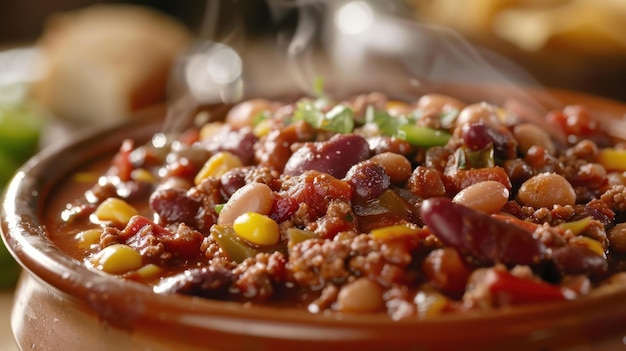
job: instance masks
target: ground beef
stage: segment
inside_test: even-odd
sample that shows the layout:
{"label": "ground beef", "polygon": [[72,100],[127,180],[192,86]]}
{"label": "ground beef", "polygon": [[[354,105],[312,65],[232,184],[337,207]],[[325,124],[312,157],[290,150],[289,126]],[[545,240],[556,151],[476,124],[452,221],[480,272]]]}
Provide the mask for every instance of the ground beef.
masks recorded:
{"label": "ground beef", "polygon": [[622,212],[626,211],[626,186],[622,185],[613,185],[605,192],[601,195],[600,199],[605,203],[612,209],[616,211]]}

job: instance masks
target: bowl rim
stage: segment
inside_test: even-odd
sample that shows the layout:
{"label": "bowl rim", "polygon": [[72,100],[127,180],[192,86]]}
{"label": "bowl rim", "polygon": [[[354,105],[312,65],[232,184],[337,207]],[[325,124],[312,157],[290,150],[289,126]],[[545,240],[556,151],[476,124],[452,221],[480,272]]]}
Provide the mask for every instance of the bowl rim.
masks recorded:
{"label": "bowl rim", "polygon": [[[139,130],[142,139],[150,137],[160,126],[158,120],[137,118],[125,123],[81,135],[65,143],[44,149],[21,167],[5,190],[0,210],[1,235],[12,255],[27,272],[53,287],[71,299],[82,302],[110,324],[125,327],[137,321],[151,321],[158,324],[181,324],[190,328],[215,330],[227,334],[250,333],[256,337],[281,338],[320,341],[321,335],[328,340],[359,341],[369,340],[378,341],[387,333],[427,342],[434,337],[430,332],[451,328],[457,329],[472,325],[488,328],[505,325],[511,326],[504,334],[513,338],[520,332],[531,332],[536,330],[566,328],[581,321],[582,315],[593,316],[587,324],[598,322],[603,318],[597,315],[600,310],[626,323],[626,287],[611,286],[599,289],[588,295],[567,302],[545,303],[494,310],[445,315],[428,319],[409,319],[393,321],[385,315],[312,314],[303,309],[270,307],[246,303],[229,302],[179,295],[163,295],[155,293],[148,286],[95,272],[80,262],[67,256],[47,238],[46,230],[39,219],[42,204],[53,186],[72,170],[58,165],[68,163],[75,167],[82,161],[115,150],[127,130]],[[590,109],[612,114],[626,114],[626,103],[586,94],[557,89],[550,89],[551,96],[564,103],[584,102]],[[241,330],[242,325],[261,320],[267,327]],[[457,336],[470,340],[484,337],[460,330]],[[295,335],[285,336],[285,328]],[[621,310],[608,306],[623,306]],[[96,137],[101,142],[93,144]],[[415,332],[419,330],[424,331],[419,335]]]}

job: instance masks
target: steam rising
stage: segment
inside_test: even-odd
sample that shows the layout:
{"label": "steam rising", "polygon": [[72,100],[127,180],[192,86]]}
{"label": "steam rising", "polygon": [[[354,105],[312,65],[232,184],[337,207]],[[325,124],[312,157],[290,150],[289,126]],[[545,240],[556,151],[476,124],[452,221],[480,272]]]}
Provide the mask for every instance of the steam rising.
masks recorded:
{"label": "steam rising", "polygon": [[[510,62],[487,51],[477,49],[456,33],[446,28],[418,23],[373,6],[381,3],[362,1],[301,1],[289,2],[268,0],[273,14],[297,11],[297,23],[294,28],[277,33],[275,42],[265,38],[243,41],[206,42],[192,49],[189,56],[182,59],[173,77],[184,77],[182,81],[172,83],[172,106],[165,130],[177,129],[188,120],[180,116],[189,113],[200,103],[233,102],[245,96],[276,97],[295,94],[312,94],[315,80],[322,78],[326,87],[331,93],[341,97],[368,91],[381,91],[397,98],[413,100],[425,93],[439,92],[463,95],[480,90],[480,99],[497,104],[507,104],[518,111],[520,115],[551,130],[543,118],[546,111],[543,106],[526,93],[528,87],[538,87],[533,79]],[[214,18],[208,11],[206,19]],[[545,95],[542,100],[550,99]]]}

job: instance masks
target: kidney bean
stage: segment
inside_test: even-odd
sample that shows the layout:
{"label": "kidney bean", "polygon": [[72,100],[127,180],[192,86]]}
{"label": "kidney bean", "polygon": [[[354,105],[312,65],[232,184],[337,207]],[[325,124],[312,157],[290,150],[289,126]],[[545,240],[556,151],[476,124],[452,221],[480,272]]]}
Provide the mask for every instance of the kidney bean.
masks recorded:
{"label": "kidney bean", "polygon": [[555,173],[542,173],[532,177],[523,183],[520,188],[517,195],[519,201],[525,205],[531,206],[535,208],[540,208],[544,207],[551,208],[555,205],[567,206],[568,205],[574,205],[576,201],[576,194],[571,184],[562,176]]}
{"label": "kidney bean", "polygon": [[351,167],[356,164],[369,158],[370,152],[369,146],[367,142],[363,137],[353,134],[337,134],[327,141],[321,142],[307,143],[291,155],[284,168],[283,173],[289,175],[298,175],[307,170],[315,170],[321,172],[327,173],[336,178],[343,178]]}
{"label": "kidney bean", "polygon": [[229,198],[240,188],[246,184],[246,178],[245,170],[240,167],[231,170],[225,173],[220,177],[221,189],[222,193],[224,197]]}
{"label": "kidney bean", "polygon": [[344,179],[346,181],[351,185],[353,190],[354,190],[353,197],[360,201],[367,201],[378,197],[384,190],[388,189],[391,183],[390,178],[381,166],[377,163],[371,160],[366,160],[351,167],[348,171]]}
{"label": "kidney bean", "polygon": [[191,225],[195,223],[194,218],[200,207],[200,203],[190,198],[186,195],[186,190],[179,188],[166,188],[155,191],[150,197],[149,202],[150,208],[158,214],[161,221],[165,223],[179,223],[183,222]]}
{"label": "kidney bean", "polygon": [[514,126],[513,130],[513,134],[517,140],[520,151],[524,154],[534,145],[542,147],[548,151],[551,155],[555,153],[555,146],[548,132],[541,128],[537,125],[529,123],[525,123]]}
{"label": "kidney bean", "polygon": [[223,225],[228,224],[232,224],[237,217],[248,212],[253,212],[268,215],[272,209],[274,200],[273,193],[270,187],[266,184],[254,182],[246,185],[237,190],[226,203],[219,214],[218,220],[218,224]]}
{"label": "kidney bean", "polygon": [[208,138],[203,140],[202,142],[206,149],[212,153],[216,153],[220,151],[228,151],[239,157],[242,162],[247,165],[252,161],[254,154],[254,145],[258,138],[253,133],[251,128],[247,127],[235,130],[230,130],[228,126],[224,126],[224,131],[214,134]]}
{"label": "kidney bean", "polygon": [[391,152],[385,152],[371,157],[370,160],[375,162],[380,165],[393,183],[400,184],[408,180],[411,175],[412,171],[411,163],[405,156]]}
{"label": "kidney bean", "polygon": [[384,307],[383,293],[383,289],[376,283],[367,278],[360,278],[343,286],[337,295],[336,310],[343,312],[356,312],[360,313],[365,312],[375,312]]}
{"label": "kidney bean", "polygon": [[509,191],[501,182],[490,180],[476,183],[460,191],[453,199],[454,202],[468,207],[478,211],[484,212],[489,214],[493,214],[501,210],[508,200],[509,195]]}
{"label": "kidney bean", "polygon": [[569,275],[579,275],[577,274],[589,275],[594,278],[605,276],[608,272],[608,262],[604,257],[586,246],[580,245],[568,245],[552,249],[552,261],[557,272],[561,277]]}
{"label": "kidney bean", "polygon": [[511,225],[485,214],[456,203],[446,198],[431,198],[423,202],[420,211],[422,220],[431,232],[445,244],[454,248],[472,263],[479,265],[501,263],[509,266],[518,265],[526,265],[537,267],[543,265],[547,255],[547,250],[542,242],[534,238],[531,232],[519,226]]}
{"label": "kidney bean", "polygon": [[493,141],[489,131],[489,127],[482,121],[472,122],[464,124],[461,128],[461,136],[463,140],[464,145],[471,150],[478,151],[476,150],[481,150],[489,146]]}
{"label": "kidney bean", "polygon": [[422,269],[431,282],[436,288],[449,295],[455,298],[461,297],[465,290],[466,285],[470,270],[466,267],[458,253],[455,249],[447,247],[434,250],[427,255],[422,265]]}

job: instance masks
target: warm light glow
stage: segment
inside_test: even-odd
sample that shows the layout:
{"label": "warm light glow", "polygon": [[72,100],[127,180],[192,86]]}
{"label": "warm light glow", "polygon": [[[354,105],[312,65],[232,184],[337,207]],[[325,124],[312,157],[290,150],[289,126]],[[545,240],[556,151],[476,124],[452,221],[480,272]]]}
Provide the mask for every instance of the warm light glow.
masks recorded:
{"label": "warm light glow", "polygon": [[227,46],[219,44],[214,44],[208,48],[200,50],[188,59],[185,69],[185,77],[187,85],[190,91],[195,98],[200,101],[211,101],[217,99],[227,99],[227,95],[231,94],[230,90],[232,85],[234,88],[241,79],[242,75],[243,64],[241,59],[237,53],[231,48]]}
{"label": "warm light glow", "polygon": [[353,1],[355,2],[350,2],[341,7],[336,14],[336,25],[343,34],[356,34],[361,33],[368,29],[373,24],[374,14],[372,8],[367,3],[360,1]]}

